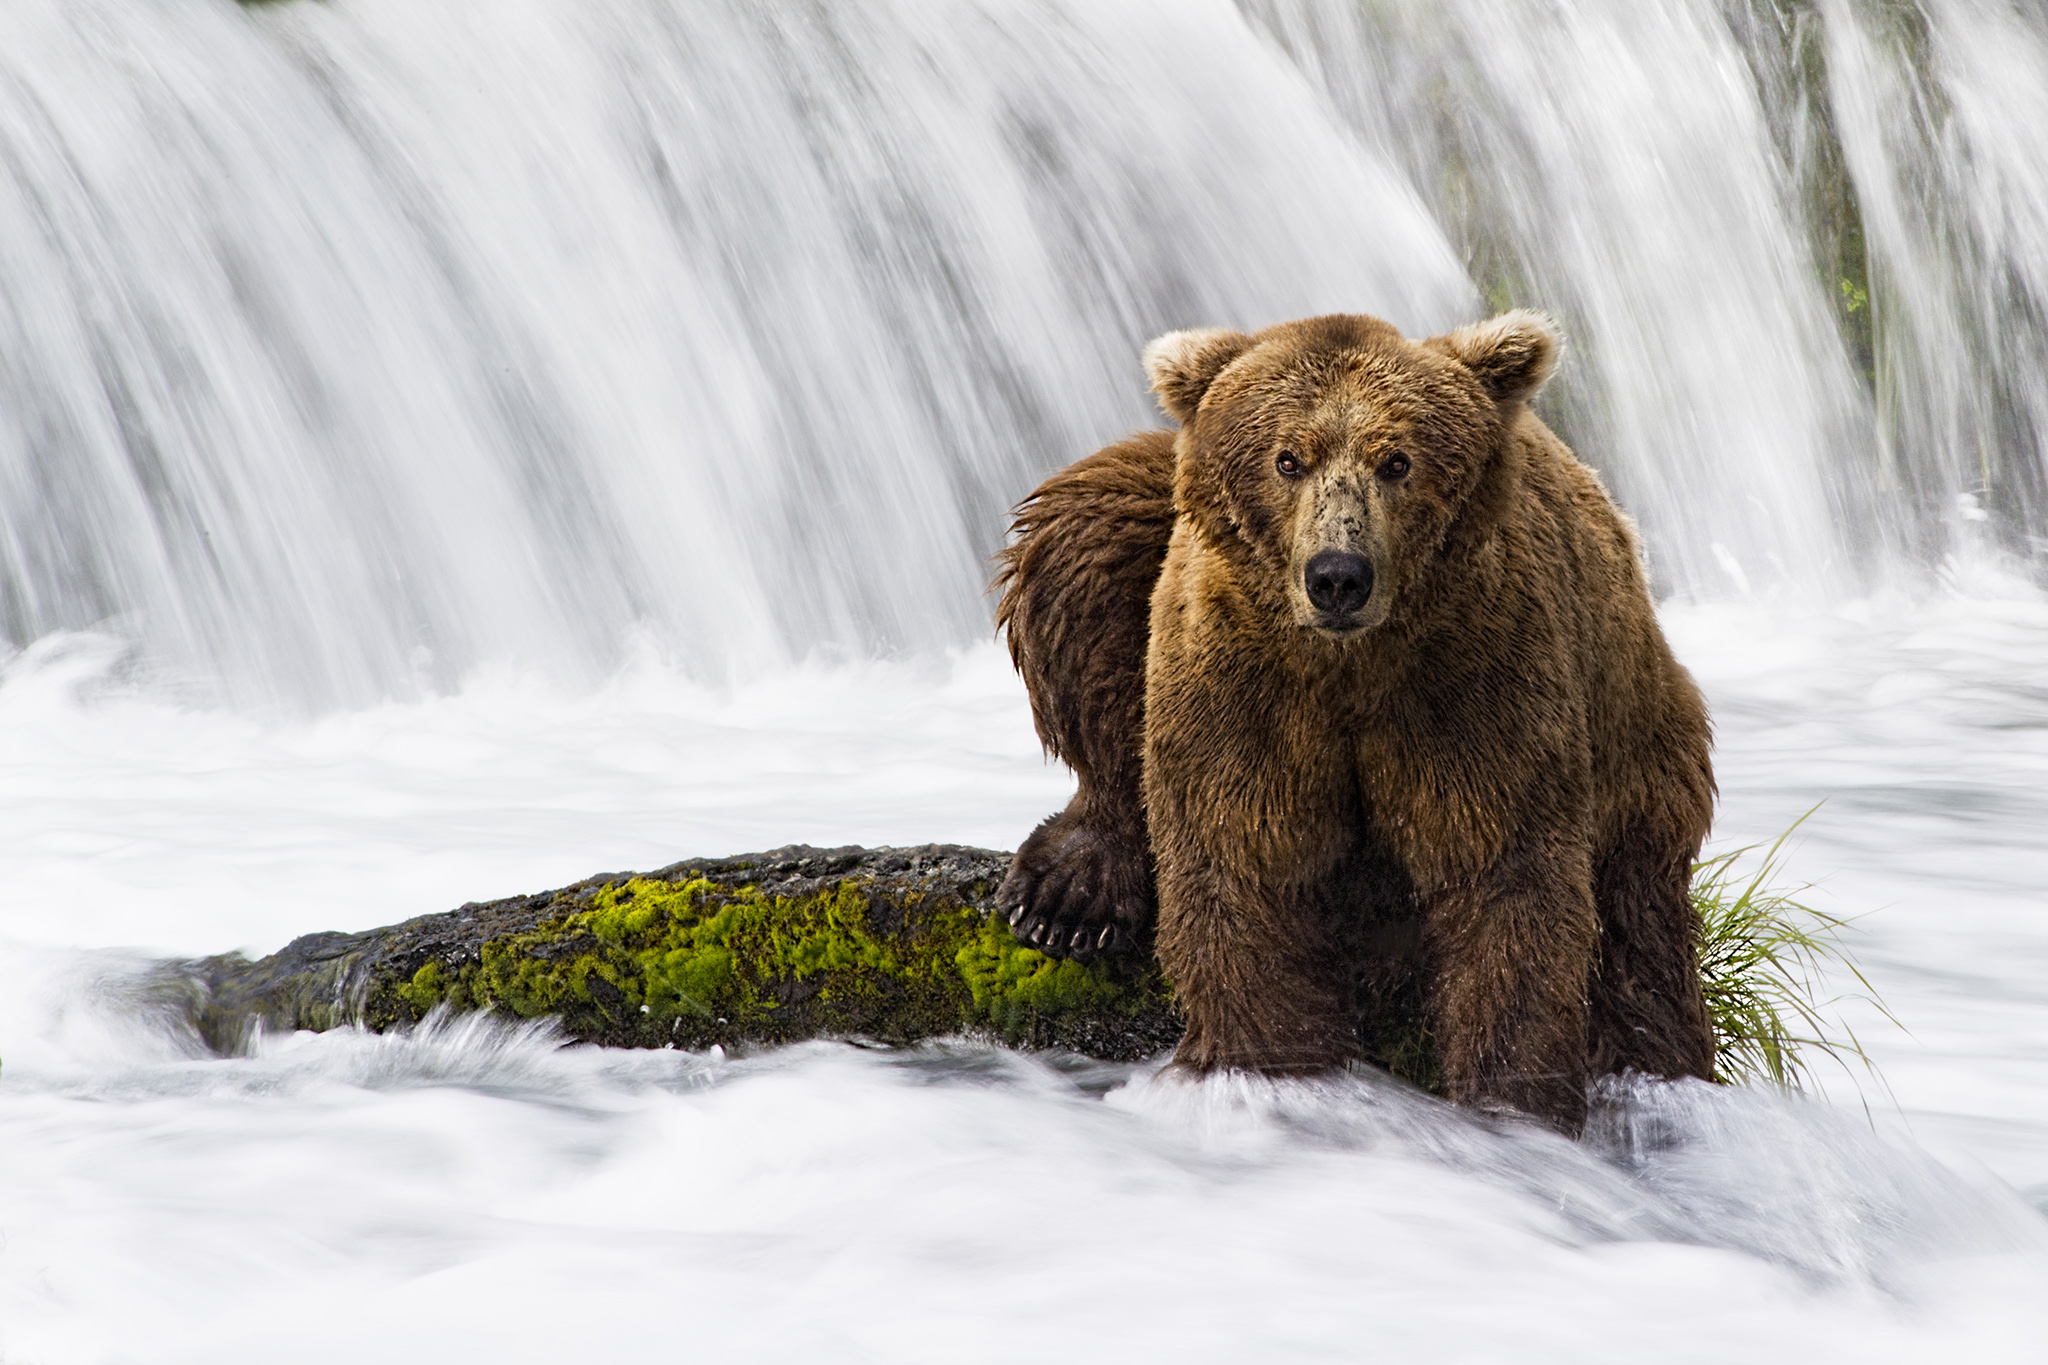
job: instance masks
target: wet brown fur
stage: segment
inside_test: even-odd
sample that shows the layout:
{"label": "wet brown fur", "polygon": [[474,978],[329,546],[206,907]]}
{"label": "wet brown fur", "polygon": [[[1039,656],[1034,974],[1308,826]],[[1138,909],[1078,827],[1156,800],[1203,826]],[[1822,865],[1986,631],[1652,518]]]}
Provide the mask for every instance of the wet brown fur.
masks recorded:
{"label": "wet brown fur", "polygon": [[1005,887],[1013,909],[1026,886],[1047,915],[1019,928],[1047,951],[1084,956],[1149,947],[1155,913],[1154,870],[1140,785],[1148,602],[1160,572],[1173,526],[1172,481],[1176,458],[1173,433],[1157,431],[1131,437],[1058,472],[1017,509],[1012,544],[1000,554],[994,586],[1002,591],[996,618],[1032,699],[1035,726],[1046,750],[1075,769],[1079,789],[1066,810],[1046,820],[1021,846]]}
{"label": "wet brown fur", "polygon": [[[1541,318],[1516,313],[1417,344],[1371,317],[1330,316],[1244,333],[1173,333],[1147,349],[1155,389],[1182,429],[1132,437],[1052,476],[1019,510],[1015,542],[1002,554],[1000,615],[1043,740],[1080,775],[1077,798],[1022,845],[1001,895],[1021,933],[1054,953],[1143,946],[1157,888],[1156,950],[1188,1016],[1177,1067],[1313,1073],[1361,1056],[1361,1021],[1405,990],[1424,997],[1446,1090],[1458,1102],[1535,1114],[1570,1132],[1582,1123],[1587,1078],[1631,1068],[1659,1076],[1710,1076],[1713,1058],[1686,886],[1714,801],[1706,711],[1659,632],[1631,528],[1588,469],[1523,405],[1549,371],[1556,342]],[[1352,618],[1326,620],[1302,589],[1302,562],[1319,548],[1355,551],[1372,565],[1371,601]],[[1277,474],[1276,451],[1296,456],[1303,473]]]}

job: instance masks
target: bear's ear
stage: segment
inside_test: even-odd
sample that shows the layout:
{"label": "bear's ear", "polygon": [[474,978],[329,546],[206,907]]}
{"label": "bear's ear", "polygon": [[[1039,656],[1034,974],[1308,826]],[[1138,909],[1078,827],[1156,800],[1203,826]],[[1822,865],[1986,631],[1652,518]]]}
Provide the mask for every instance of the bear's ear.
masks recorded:
{"label": "bear's ear", "polygon": [[1515,309],[1483,322],[1471,324],[1425,342],[1427,346],[1463,363],[1477,378],[1490,397],[1503,406],[1532,399],[1553,370],[1561,338],[1553,320],[1527,309]]}
{"label": "bear's ear", "polygon": [[1142,362],[1163,410],[1184,425],[1192,422],[1204,394],[1225,365],[1252,346],[1253,338],[1233,330],[1212,328],[1170,332],[1155,339],[1144,348]]}

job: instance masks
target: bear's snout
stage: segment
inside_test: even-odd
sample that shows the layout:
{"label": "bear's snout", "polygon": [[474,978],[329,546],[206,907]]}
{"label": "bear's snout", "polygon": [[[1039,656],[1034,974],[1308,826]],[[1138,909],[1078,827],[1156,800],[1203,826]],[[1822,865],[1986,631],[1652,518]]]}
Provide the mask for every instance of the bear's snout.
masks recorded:
{"label": "bear's snout", "polygon": [[1326,549],[1308,559],[1304,574],[1304,587],[1311,605],[1326,617],[1336,619],[1327,623],[1340,628],[1349,623],[1343,620],[1363,610],[1371,596],[1375,576],[1371,563],[1361,554]]}

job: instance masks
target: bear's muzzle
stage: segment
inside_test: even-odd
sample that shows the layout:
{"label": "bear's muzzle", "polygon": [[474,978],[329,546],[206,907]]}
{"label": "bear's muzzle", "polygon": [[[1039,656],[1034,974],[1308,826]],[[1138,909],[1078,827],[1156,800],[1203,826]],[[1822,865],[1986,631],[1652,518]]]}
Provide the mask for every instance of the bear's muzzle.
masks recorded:
{"label": "bear's muzzle", "polygon": [[1318,615],[1317,628],[1338,633],[1347,633],[1363,626],[1358,618],[1370,600],[1374,581],[1373,567],[1365,556],[1348,551],[1322,550],[1309,559],[1304,571],[1304,588],[1309,602]]}

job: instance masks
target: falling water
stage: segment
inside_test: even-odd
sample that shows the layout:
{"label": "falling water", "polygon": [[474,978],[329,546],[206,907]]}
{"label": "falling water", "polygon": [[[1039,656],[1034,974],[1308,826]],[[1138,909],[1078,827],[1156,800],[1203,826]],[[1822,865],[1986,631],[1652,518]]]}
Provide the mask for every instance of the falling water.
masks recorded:
{"label": "falling water", "polygon": [[1877,346],[1878,478],[1894,501],[1922,512],[1902,519],[1918,548],[1978,559],[2003,547],[2038,560],[2048,546],[2048,269],[2048,13],[2035,6],[1952,0],[1926,7],[1854,6],[1832,0],[1823,9],[1835,126],[1860,199],[1869,248]]}
{"label": "falling water", "polygon": [[1476,306],[1453,253],[1397,170],[1356,147],[1279,54],[1252,42],[1226,5],[1096,16],[1086,7],[791,6],[543,3],[304,5],[249,16],[226,5],[120,3],[10,7],[5,24],[6,259],[7,633],[17,639],[115,617],[165,660],[261,695],[356,700],[503,657],[601,669],[629,629],[647,629],[711,673],[773,665],[823,646],[858,652],[956,643],[986,632],[982,563],[1003,534],[1003,512],[1042,472],[1149,418],[1134,357],[1145,336],[1189,322],[1369,308],[1426,330]]}
{"label": "falling water", "polygon": [[[804,5],[365,0],[241,9],[217,0],[19,0],[0,18],[0,633],[19,646],[57,629],[100,627],[137,642],[145,669],[205,693],[315,707],[446,687],[483,662],[545,663],[574,679],[602,675],[636,633],[708,677],[754,673],[812,653],[916,652],[985,633],[984,568],[1011,503],[1046,470],[1151,420],[1134,355],[1160,329],[1354,309],[1423,333],[1511,301],[1555,310],[1574,346],[1548,410],[1645,525],[1660,591],[1694,597],[1838,593],[1959,551],[2030,555],[2042,520],[2048,383],[2028,361],[2048,314],[2048,20],[1971,0],[1909,24],[1881,5],[1392,3]],[[1859,205],[1868,266],[1827,252],[1836,203]]]}

